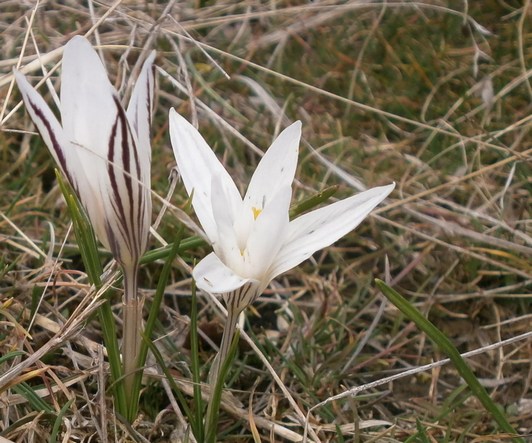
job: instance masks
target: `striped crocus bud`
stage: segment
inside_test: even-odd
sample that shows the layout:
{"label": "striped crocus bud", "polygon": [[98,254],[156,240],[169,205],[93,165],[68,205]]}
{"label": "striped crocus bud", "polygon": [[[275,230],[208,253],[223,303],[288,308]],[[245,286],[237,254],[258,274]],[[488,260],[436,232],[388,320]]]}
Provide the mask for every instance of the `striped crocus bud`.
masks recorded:
{"label": "striped crocus bud", "polygon": [[76,36],[65,45],[62,66],[60,100],[61,123],[42,98],[20,72],[15,73],[17,83],[28,111],[53,157],[75,191],[85,209],[99,239],[124,268],[134,268],[147,246],[151,215],[150,174],[151,153],[150,140],[150,128],[153,104],[154,79],[153,64],[155,53],[151,53],[145,62],[136,83],[127,110],[123,107],[115,89],[111,84],[100,59],[91,45],[84,37]]}

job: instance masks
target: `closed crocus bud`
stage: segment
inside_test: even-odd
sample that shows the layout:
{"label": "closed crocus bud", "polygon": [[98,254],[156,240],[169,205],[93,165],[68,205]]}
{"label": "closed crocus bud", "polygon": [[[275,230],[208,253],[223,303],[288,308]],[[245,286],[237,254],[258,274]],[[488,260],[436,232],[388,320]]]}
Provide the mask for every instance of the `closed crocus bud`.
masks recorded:
{"label": "closed crocus bud", "polygon": [[154,75],[153,71],[154,51],[147,59],[136,82],[128,108],[124,109],[115,89],[111,84],[101,61],[89,42],[84,37],[76,36],[65,45],[62,66],[60,100],[61,123],[42,98],[20,72],[15,73],[17,83],[28,111],[53,157],[75,191],[85,209],[99,239],[123,267],[135,266],[146,249],[151,217],[150,173],[151,151],[149,136],[153,103]]}
{"label": "closed crocus bud", "polygon": [[74,190],[85,209],[97,236],[122,267],[124,276],[123,341],[122,349],[124,381],[127,396],[131,392],[140,344],[142,304],[137,297],[137,275],[140,258],[147,248],[151,216],[150,168],[151,164],[150,129],[154,99],[154,68],[155,51],[150,54],[144,64],[136,83],[127,110],[123,107],[115,89],[110,82],[100,59],[91,45],[84,37],[76,36],[65,45],[62,63],[60,100],[60,123],[43,99],[20,72],[14,72],[26,108],[54,159]]}

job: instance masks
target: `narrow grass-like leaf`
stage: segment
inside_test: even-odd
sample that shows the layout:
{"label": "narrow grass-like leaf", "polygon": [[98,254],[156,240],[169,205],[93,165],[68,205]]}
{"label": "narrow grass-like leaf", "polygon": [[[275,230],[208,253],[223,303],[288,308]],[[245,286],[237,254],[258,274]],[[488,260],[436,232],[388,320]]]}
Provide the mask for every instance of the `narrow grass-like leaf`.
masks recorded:
{"label": "narrow grass-like leaf", "polygon": [[21,258],[20,256],[19,256],[8,262],[4,261],[4,257],[0,258],[0,280],[3,280],[4,276],[17,267]]}
{"label": "narrow grass-like leaf", "polygon": [[460,354],[456,348],[448,338],[418,310],[396,291],[387,285],[383,281],[376,279],[375,281],[378,287],[387,298],[406,316],[418,326],[450,359],[461,376],[474,394],[488,411],[503,430],[513,436],[512,441],[516,443],[524,443],[507,420],[505,416],[493,401]]}
{"label": "narrow grass-like leaf", "polygon": [[12,387],[13,391],[20,395],[24,397],[35,411],[43,411],[53,413],[54,409],[40,397],[34,391],[26,382],[22,382]]}
{"label": "narrow grass-like leaf", "polygon": [[126,432],[128,438],[125,440],[129,443],[133,442],[138,443],[147,443],[148,441],[144,436],[139,433],[125,417],[118,413],[116,413],[116,417],[123,427]]}
{"label": "narrow grass-like leaf", "polygon": [[30,313],[30,318],[34,318],[35,315],[39,305],[39,301],[44,292],[45,288],[35,285],[32,290],[31,298]]}
{"label": "narrow grass-like leaf", "polygon": [[[174,244],[170,243],[168,245],[148,251],[143,255],[139,261],[139,265],[143,265],[152,263],[158,260],[165,260],[168,256]],[[198,236],[192,236],[181,240],[178,252],[180,255],[190,250],[194,250],[200,247],[208,247],[208,244],[205,240]],[[66,254],[74,254],[79,253],[79,247],[70,244],[68,245],[64,245],[63,250]],[[102,260],[111,259],[113,254],[101,247],[98,250],[99,256]]]}
{"label": "narrow grass-like leaf", "polygon": [[25,355],[25,352],[21,351],[13,351],[1,356],[0,357],[0,364],[2,364],[7,361],[16,357],[19,356]]}
{"label": "narrow grass-like leaf", "polygon": [[14,207],[16,207],[17,204],[26,191],[27,187],[30,182],[30,180],[26,180],[21,184],[23,185],[19,188],[17,193],[13,196],[11,196],[11,202],[8,207],[4,211],[4,215],[9,216]]}
{"label": "narrow grass-like leaf", "polygon": [[72,219],[73,225],[81,256],[86,269],[87,274],[91,283],[97,287],[101,286],[100,277],[103,271],[99,257],[97,247],[97,243],[92,226],[78,200],[68,184],[64,181],[60,172],[56,168],[55,175],[66,202]]}
{"label": "narrow grass-like leaf", "polygon": [[305,212],[309,211],[313,209],[319,205],[329,200],[337,191],[339,187],[338,185],[333,185],[304,200],[293,207],[289,210],[290,220]]}
{"label": "narrow grass-like leaf", "polygon": [[191,423],[193,428],[194,434],[199,442],[204,442],[203,409],[203,403],[201,387],[199,349],[197,310],[197,297],[195,284],[193,283],[191,290],[192,294],[190,318],[190,337],[191,359],[191,364],[193,383],[194,412]]}
{"label": "narrow grass-like leaf", "polygon": [[[345,441],[343,434],[339,425],[337,424],[335,425],[336,431],[336,433],[337,443],[344,443]],[[357,438],[357,436],[354,437]],[[356,443],[358,443],[357,441]]]}
{"label": "narrow grass-like leaf", "polygon": [[467,384],[456,387],[451,393],[447,395],[443,402],[441,410],[438,414],[434,416],[433,421],[437,423],[440,423],[467,400],[470,396],[471,392],[468,388]]}
{"label": "narrow grass-like leaf", "polygon": [[190,418],[192,417],[192,412],[186,400],[181,391],[177,385],[172,375],[168,369],[166,365],[163,357],[155,345],[143,334],[143,339],[147,344],[149,348],[168,381],[172,389],[180,403],[186,416]]}
{"label": "narrow grass-like leaf", "polygon": [[174,258],[177,256],[180,246],[180,240],[183,232],[183,228],[180,228],[164,265],[160,276],[158,282],[157,288],[152,301],[149,312],[144,331],[144,335],[147,339],[141,341],[137,364],[138,369],[135,374],[131,397],[135,401],[130,406],[130,417],[137,417],[138,401],[140,394],[141,384],[144,366],[147,358],[148,346],[147,340],[151,340],[152,333],[154,328],[162,301]]}
{"label": "narrow grass-like leaf", "polygon": [[224,361],[220,362],[221,366],[219,374],[215,385],[210,392],[211,395],[209,408],[210,412],[206,418],[206,425],[207,435],[205,441],[207,443],[216,443],[218,425],[219,411],[222,395],[224,383],[237,351],[240,335],[240,331],[238,328],[233,337],[231,345]]}
{"label": "narrow grass-like leaf", "polygon": [[50,439],[50,443],[56,443],[60,428],[61,423],[63,418],[66,413],[70,408],[75,399],[76,398],[72,398],[67,402],[66,402],[59,412],[53,426],[51,435]]}
{"label": "narrow grass-like leaf", "polygon": [[[25,427],[28,423],[34,423],[37,417],[44,420],[52,420],[56,417],[55,410],[53,413],[40,411],[35,411],[27,414],[21,418],[17,420],[9,426],[2,429],[0,433],[0,437],[8,436],[14,432],[18,432]],[[9,440],[5,443],[10,443],[13,441]],[[1,443],[4,443],[4,441],[0,440]]]}
{"label": "narrow grass-like leaf", "polygon": [[405,443],[431,443],[428,437],[427,436],[426,431],[424,427],[419,420],[419,419],[416,418],[416,428],[418,432],[410,437],[406,440],[405,439]]}
{"label": "narrow grass-like leaf", "polygon": [[[60,187],[68,206],[80,252],[90,282],[98,289],[102,286],[101,277],[103,270],[99,257],[95,235],[87,216],[76,197],[62,178],[61,174],[56,169],[56,176]],[[121,381],[123,374],[119,348],[114,319],[110,303],[107,297],[98,310],[103,336],[104,344],[106,348],[111,372],[112,387],[118,412],[125,415],[128,409],[124,387]]]}
{"label": "narrow grass-like leaf", "polygon": [[[151,263],[157,260],[166,259],[170,253],[173,247],[173,244],[169,244],[163,247],[151,250],[145,253],[143,257],[141,258],[139,263],[142,265]],[[197,236],[193,236],[183,240],[179,242],[178,254],[182,254],[184,252],[191,249],[195,249],[202,246],[207,246],[207,242],[202,238]]]}

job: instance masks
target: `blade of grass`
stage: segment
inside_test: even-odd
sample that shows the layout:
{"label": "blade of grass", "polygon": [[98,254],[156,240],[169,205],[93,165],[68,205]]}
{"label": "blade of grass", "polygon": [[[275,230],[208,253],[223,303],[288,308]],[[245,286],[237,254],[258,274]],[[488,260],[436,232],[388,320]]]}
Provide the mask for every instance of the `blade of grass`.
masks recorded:
{"label": "blade of grass", "polygon": [[26,383],[27,382],[23,382],[12,387],[12,390],[25,398],[35,411],[43,411],[53,413],[54,409],[40,397],[34,391],[31,386]]}
{"label": "blade of grass", "polygon": [[72,398],[67,402],[66,402],[59,412],[53,426],[52,431],[50,438],[50,443],[54,443],[57,442],[57,438],[59,433],[61,423],[63,418],[67,411],[69,411],[70,407],[74,401],[75,399],[76,398]]}
{"label": "blade of grass", "polygon": [[13,351],[1,356],[0,357],[0,364],[4,364],[3,363],[8,361],[11,359],[16,358],[14,357],[25,355],[25,352],[21,351]]}
{"label": "blade of grass", "polygon": [[155,345],[143,334],[143,339],[147,344],[149,348],[168,381],[172,389],[176,395],[182,407],[185,414],[191,421],[192,413],[184,396],[177,385],[172,375],[168,369],[166,365],[163,357]]}
{"label": "blade of grass", "polygon": [[21,257],[17,257],[11,261],[7,262],[3,259],[5,258],[3,257],[1,258],[0,259],[0,281],[2,281],[7,274],[18,266],[20,258]]}
{"label": "blade of grass", "polygon": [[326,188],[314,195],[304,200],[296,205],[290,209],[290,219],[294,218],[301,214],[314,208],[320,204],[330,199],[337,191],[339,187],[338,185],[334,185]]}
{"label": "blade of grass", "polygon": [[32,290],[31,300],[30,311],[30,318],[32,318],[33,319],[35,315],[39,305],[39,301],[45,289],[36,285]]}
{"label": "blade of grass", "polygon": [[[35,411],[29,413],[23,417],[17,420],[9,426],[3,429],[0,433],[0,437],[7,436],[14,432],[18,432],[22,429],[29,423],[35,423],[36,419],[52,420],[56,417],[55,413],[44,412],[40,411]],[[13,443],[12,440],[3,441],[5,440],[0,440],[0,443]]]}
{"label": "blade of grass", "polygon": [[[141,265],[151,263],[157,260],[166,259],[170,253],[173,247],[173,244],[167,244],[169,245],[160,248],[154,249],[145,253],[140,262]],[[197,236],[193,236],[183,240],[179,244],[178,253],[181,254],[186,251],[190,249],[194,249],[203,246],[207,246],[206,241],[202,238]]]}
{"label": "blade of grass", "polygon": [[[98,253],[96,238],[92,227],[79,202],[56,169],[56,176],[70,213],[81,256],[90,282],[97,290],[102,287],[101,277],[103,270]],[[109,299],[109,291],[104,295],[105,301],[98,310],[105,348],[106,348],[111,372],[111,386],[118,412],[123,415],[127,414],[128,406],[122,379],[123,374],[119,348],[114,319]]]}
{"label": "blade of grass", "polygon": [[418,419],[416,417],[416,425],[417,433],[413,435],[406,440],[405,439],[405,443],[431,443],[428,437],[427,436],[426,430]]}
{"label": "blade of grass", "polygon": [[201,387],[200,372],[199,345],[198,333],[197,310],[197,296],[194,281],[191,289],[192,293],[190,320],[190,336],[191,358],[191,365],[193,382],[194,414],[192,424],[194,434],[199,442],[204,442],[203,411],[203,403]]}
{"label": "blade of grass", "polygon": [[[183,232],[182,227],[178,231],[177,237],[172,246],[167,257],[160,276],[154,297],[153,298],[144,330],[144,336],[150,341],[154,328],[162,301],[174,258],[176,257],[180,248],[180,243]],[[138,369],[135,373],[132,389],[132,398],[137,400],[135,406],[131,405],[132,410],[130,415],[135,417],[138,409],[138,399],[140,395],[141,384],[144,366],[146,361],[148,349],[148,344],[146,340],[142,340],[140,346],[137,364]]]}
{"label": "blade of grass", "polygon": [[[169,254],[173,245],[170,243],[168,245],[150,250],[143,255],[139,261],[139,265],[143,265],[152,263],[158,260],[165,260]],[[179,249],[177,253],[182,254],[187,251],[195,249],[199,247],[207,247],[208,245],[204,239],[198,236],[192,236],[181,240]],[[64,245],[63,250],[65,253],[72,254],[79,252],[79,248],[76,246],[68,244],[69,245]],[[98,251],[100,258],[104,260],[112,258],[112,254],[108,251],[100,247]],[[13,267],[11,262],[9,267]]]}
{"label": "blade of grass", "polygon": [[231,345],[224,361],[220,362],[221,366],[216,382],[210,393],[209,407],[208,409],[210,412],[206,418],[206,424],[207,436],[205,440],[206,443],[215,443],[216,441],[218,424],[219,412],[224,382],[226,378],[236,353],[240,336],[240,331],[238,328],[234,334]]}
{"label": "blade of grass", "polygon": [[92,226],[78,200],[56,170],[56,176],[70,213],[77,241],[78,241],[79,251],[86,269],[89,280],[92,284],[101,286],[100,277],[103,271],[99,258],[96,238]]}
{"label": "blade of grass", "polygon": [[387,298],[406,316],[434,341],[441,350],[447,355],[471,390],[496,421],[502,430],[512,435],[512,441],[516,443],[524,443],[507,420],[505,416],[493,401],[467,364],[451,341],[418,310],[396,291],[388,286],[383,281],[376,279],[375,281],[378,287]]}

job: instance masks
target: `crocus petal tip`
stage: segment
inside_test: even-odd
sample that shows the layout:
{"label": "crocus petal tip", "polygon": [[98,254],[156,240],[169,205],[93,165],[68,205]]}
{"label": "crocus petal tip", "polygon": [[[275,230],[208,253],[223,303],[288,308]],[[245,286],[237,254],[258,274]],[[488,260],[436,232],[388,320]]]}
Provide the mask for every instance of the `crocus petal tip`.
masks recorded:
{"label": "crocus petal tip", "polygon": [[78,35],[76,35],[66,43],[65,48],[65,52],[72,51],[72,52],[85,51],[94,51],[94,48],[86,37]]}
{"label": "crocus petal tip", "polygon": [[171,108],[169,112],[170,126],[176,125],[180,124],[178,125],[192,126],[186,119],[175,110],[175,108]]}
{"label": "crocus petal tip", "polygon": [[294,134],[298,139],[301,137],[302,127],[302,122],[299,120],[297,120],[286,128],[285,131],[287,131],[290,133],[294,132]]}
{"label": "crocus petal tip", "polygon": [[26,86],[31,87],[28,82],[24,74],[18,70],[14,68],[13,70],[13,74],[16,82],[22,94],[25,91],[21,90]]}

